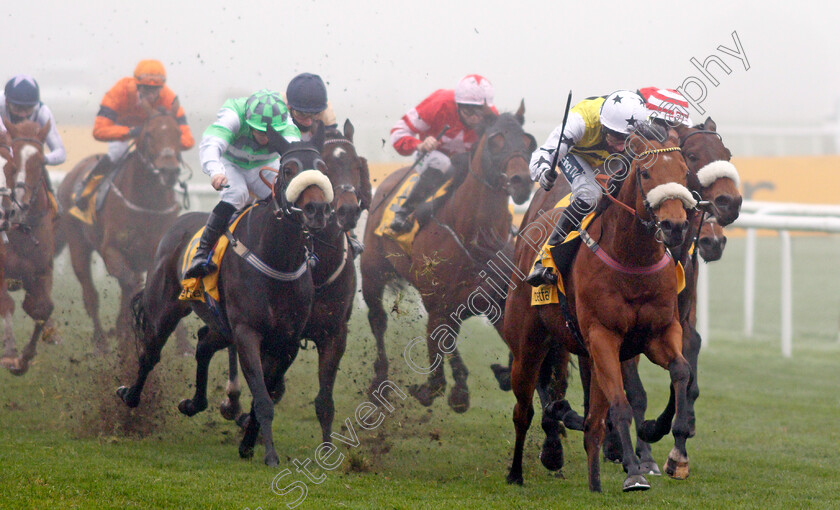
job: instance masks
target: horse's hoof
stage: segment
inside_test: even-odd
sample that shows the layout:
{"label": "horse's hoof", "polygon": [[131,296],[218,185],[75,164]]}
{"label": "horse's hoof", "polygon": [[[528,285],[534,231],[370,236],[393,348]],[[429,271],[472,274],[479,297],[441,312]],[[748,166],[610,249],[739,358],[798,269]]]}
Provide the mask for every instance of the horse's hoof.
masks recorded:
{"label": "horse's hoof", "polygon": [[660,469],[655,461],[646,461],[640,463],[640,468],[642,473],[646,475],[657,476],[661,476],[661,473]]}
{"label": "horse's hoof", "polygon": [[553,438],[551,439],[546,439],[539,455],[539,458],[545,468],[550,471],[558,471],[564,466],[564,459],[562,443],[559,439]]}
{"label": "horse's hoof", "polygon": [[469,391],[466,385],[460,385],[456,384],[452,389],[449,396],[448,401],[449,406],[457,413],[463,413],[467,411],[470,405],[469,396]]}
{"label": "horse's hoof", "polygon": [[410,394],[421,403],[424,407],[430,407],[436,398],[443,395],[445,390],[445,384],[439,386],[435,389],[430,389],[428,382],[420,385],[410,385],[408,389]]}
{"label": "horse's hoof", "polygon": [[48,327],[45,327],[42,333],[42,341],[47,344],[52,345],[59,345],[63,343],[63,339],[56,326],[52,326]]}
{"label": "horse's hoof", "polygon": [[523,485],[524,481],[522,475],[523,474],[516,474],[510,473],[506,476],[506,480],[508,484],[515,484],[521,486]]}
{"label": "horse's hoof", "polygon": [[235,419],[235,423],[242,429],[246,429],[248,427],[250,420],[250,415],[247,413],[242,413]]}
{"label": "horse's hoof", "polygon": [[139,398],[133,398],[130,394],[130,389],[125,386],[120,386],[116,391],[117,396],[130,408],[136,408],[139,403]]}
{"label": "horse's hoof", "polygon": [[252,447],[246,447],[240,446],[239,448],[239,452],[240,458],[245,459],[249,459],[253,457],[254,453],[254,448]]}
{"label": "horse's hoof", "polygon": [[2,363],[3,366],[8,369],[10,373],[16,376],[21,376],[25,374],[28,370],[29,366],[28,362],[24,361],[19,357],[14,358],[3,358]]}
{"label": "horse's hoof", "polygon": [[681,455],[674,447],[669,454],[666,462],[665,469],[666,472],[671,478],[681,480],[687,479],[689,475],[689,457]]}
{"label": "horse's hoof", "polygon": [[500,364],[494,364],[490,366],[491,370],[492,370],[500,388],[503,391],[511,391],[511,381],[510,368],[503,366]]}
{"label": "horse's hoof", "polygon": [[275,467],[279,465],[279,460],[277,454],[272,452],[272,453],[266,455],[264,459],[264,462],[267,466],[271,467]]}
{"label": "horse's hoof", "polygon": [[623,484],[622,490],[625,492],[637,491],[641,491],[650,489],[650,485],[644,475],[638,474],[640,475],[631,475],[627,476]]}
{"label": "horse's hoof", "polygon": [[237,418],[241,413],[241,408],[238,402],[235,404],[228,398],[223,401],[220,405],[220,413],[224,419],[229,420],[233,420]]}
{"label": "horse's hoof", "polygon": [[205,402],[203,406],[197,404],[191,399],[184,399],[178,404],[178,408],[181,413],[189,417],[193,416],[199,412],[203,411],[207,407]]}

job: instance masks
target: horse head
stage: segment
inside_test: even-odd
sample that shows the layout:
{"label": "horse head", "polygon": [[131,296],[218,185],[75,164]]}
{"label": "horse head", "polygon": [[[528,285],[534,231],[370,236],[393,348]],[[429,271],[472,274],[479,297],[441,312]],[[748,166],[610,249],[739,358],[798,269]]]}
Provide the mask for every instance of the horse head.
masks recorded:
{"label": "horse head", "polygon": [[[157,112],[147,118],[137,139],[137,151],[144,165],[159,182],[162,187],[169,188],[175,185],[180,173],[180,165],[181,131],[175,116],[172,112]],[[175,103],[173,111],[178,111]]]}
{"label": "horse head", "polygon": [[697,203],[686,186],[687,182],[688,169],[680,153],[680,149],[673,137],[669,138],[665,130],[655,125],[643,123],[628,137],[627,152],[633,156],[627,181],[619,193],[619,200],[634,208],[636,216],[643,226],[667,246],[676,247],[684,241],[689,226],[687,210],[696,207]]}
{"label": "horse head", "polygon": [[11,151],[13,158],[14,169],[11,174],[17,173],[16,177],[7,174],[7,178],[12,176],[12,181],[6,182],[14,182],[14,194],[12,198],[22,212],[28,211],[34,206],[41,195],[40,191],[44,186],[44,146],[46,138],[51,128],[50,121],[41,127],[37,122],[25,120],[13,125],[9,120],[4,118],[11,141]]}
{"label": "horse head", "polygon": [[684,158],[689,169],[697,178],[698,191],[704,201],[709,201],[709,212],[716,217],[721,226],[725,226],[733,222],[738,217],[743,198],[739,191],[739,177],[736,168],[730,163],[731,153],[724,145],[720,136],[716,131],[716,123],[709,116],[704,123],[693,127],[680,126],[676,128],[680,138],[680,144]]}
{"label": "horse head", "polygon": [[289,142],[271,128],[267,131],[270,146],[281,155],[279,170],[272,186],[272,193],[277,217],[288,217],[300,223],[305,228],[311,230],[319,230],[324,228],[331,217],[334,194],[329,178],[325,175],[326,165],[322,159],[318,147],[323,146],[323,129],[309,142]]}
{"label": "horse head", "polygon": [[344,132],[337,130],[327,130],[325,134],[324,147],[321,152],[326,166],[326,174],[333,186],[334,198],[332,206],[336,213],[337,224],[342,230],[347,231],[354,229],[360,216],[362,210],[367,208],[370,202],[371,188],[368,168],[366,159],[357,154],[353,141],[354,127],[348,118],[344,125]]}
{"label": "horse head", "polygon": [[528,165],[531,153],[536,149],[536,141],[534,137],[523,130],[522,125],[524,121],[524,99],[515,114],[505,113],[497,116],[485,129],[483,138],[476,151],[480,156],[481,169],[480,180],[492,189],[503,189],[517,205],[526,202],[530,196],[532,188]]}
{"label": "horse head", "polygon": [[718,223],[713,216],[703,223],[698,240],[698,249],[701,257],[707,262],[713,262],[720,259],[725,248],[727,240],[723,227]]}

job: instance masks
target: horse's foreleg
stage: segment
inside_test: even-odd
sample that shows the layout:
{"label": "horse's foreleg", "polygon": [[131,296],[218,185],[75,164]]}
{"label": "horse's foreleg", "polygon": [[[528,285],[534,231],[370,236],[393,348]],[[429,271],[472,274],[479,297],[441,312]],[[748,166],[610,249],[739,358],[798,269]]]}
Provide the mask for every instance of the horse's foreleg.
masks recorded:
{"label": "horse's foreleg", "polygon": [[238,359],[235,346],[228,346],[228,355],[229,373],[225,391],[227,396],[220,406],[220,412],[223,417],[228,420],[233,420],[238,418],[241,413],[241,406],[240,402],[241,388],[238,375]]}
{"label": "horse's foreleg", "polygon": [[[644,490],[649,489],[650,485],[642,473],[639,460],[634,451],[630,430],[633,417],[632,411],[624,390],[621,365],[619,358],[619,349],[623,339],[617,334],[598,323],[589,326],[588,343],[592,364],[592,376],[589,414],[585,427],[596,427],[591,439],[585,441],[590,465],[590,489],[594,491],[601,489],[593,484],[595,480],[592,476],[599,460],[597,456],[601,448],[604,434],[606,413],[608,409],[613,421],[613,425],[621,441],[622,463],[627,474],[623,487],[623,491]],[[604,398],[606,409],[601,408]]]}
{"label": "horse's foreleg", "polygon": [[688,387],[689,437],[694,437],[696,429],[695,403],[700,393],[698,379],[698,370],[699,354],[702,344],[702,340],[699,334],[693,326],[684,324],[683,345],[683,355],[689,363],[691,371],[691,381]]}
{"label": "horse's foreleg", "polygon": [[515,338],[508,340],[509,345],[518,345],[518,351],[514,356],[511,373],[511,383],[513,392],[517,400],[513,412],[513,420],[515,428],[515,440],[514,453],[510,469],[506,479],[508,483],[523,485],[522,462],[525,439],[534,414],[533,403],[533,396],[539,374],[539,368],[546,354],[546,349],[542,346],[543,342],[529,342],[530,332],[524,331],[515,332]]}
{"label": "horse's foreleg", "polygon": [[54,307],[50,294],[52,286],[52,276],[50,271],[33,279],[25,279],[24,284],[26,293],[22,306],[23,310],[34,320],[35,325],[29,341],[22,351],[20,362],[20,368],[24,371],[28,369],[28,365],[37,353],[37,343],[40,339],[46,322],[50,317]]}
{"label": "horse's foreleg", "polygon": [[142,275],[131,271],[127,271],[123,276],[129,276],[125,280],[119,279],[120,290],[121,289],[119,310],[116,321],[116,326],[117,338],[124,344],[128,343],[132,338],[132,327],[130,303],[133,296],[142,289]]}
{"label": "horse's foreleg", "polygon": [[207,384],[209,364],[215,352],[226,347],[228,343],[224,337],[207,326],[203,326],[198,333],[198,341],[195,355],[196,363],[196,378],[194,395],[192,399],[186,399],[181,401],[178,406],[179,411],[188,416],[192,416],[201,411],[207,409]]}
{"label": "horse's foreleg", "polygon": [[509,358],[507,366],[499,364],[492,364],[490,368],[493,372],[499,386],[502,391],[511,391],[510,374],[513,357],[512,353],[509,353]]}
{"label": "horse's foreleg", "polygon": [[[377,356],[374,362],[374,376],[368,390],[368,395],[372,396],[382,383],[388,379],[388,361],[385,343],[385,333],[387,328],[388,318],[382,303],[382,299],[384,288],[384,282],[382,277],[376,269],[368,270],[362,267],[362,288],[364,300],[368,307],[368,320],[376,342]],[[363,261],[368,259],[363,257]]]}
{"label": "horse's foreleg", "polygon": [[332,425],[334,417],[334,408],[333,391],[339,364],[344,353],[346,345],[347,329],[346,323],[342,322],[339,326],[338,331],[328,334],[318,342],[319,364],[318,372],[319,378],[319,392],[315,399],[315,410],[322,429],[322,442],[331,442]]}
{"label": "horse's foreleg", "polygon": [[105,353],[109,350],[99,316],[99,297],[93,282],[91,271],[91,257],[93,249],[84,239],[83,234],[77,230],[74,242],[68,242],[73,270],[82,288],[82,293],[85,310],[92,321],[94,330],[92,340],[95,350],[100,354]]}
{"label": "horse's foreleg", "polygon": [[470,403],[469,396],[469,390],[467,384],[467,379],[469,372],[461,356],[459,351],[456,347],[450,358],[450,364],[455,383],[450,392],[448,403],[451,408],[458,413],[465,413],[469,408]]}
{"label": "horse's foreleg", "polygon": [[[273,467],[279,465],[279,460],[273,444],[272,427],[274,412],[273,402],[266,386],[260,355],[260,349],[262,338],[255,330],[244,324],[239,324],[234,327],[234,338],[243,374],[253,396],[252,411],[252,422],[256,419],[257,424],[248,424],[252,426],[256,425],[261,429],[265,448],[265,454],[264,461],[266,465]],[[244,452],[240,445],[240,456]]]}
{"label": "horse's foreleg", "polygon": [[[647,407],[647,395],[638,372],[638,363],[639,357],[622,363],[622,367],[625,391],[632,410],[635,423],[638,428],[644,421],[645,412]],[[637,436],[636,447],[636,454],[639,456],[643,473],[656,476],[661,475],[660,470],[652,455],[650,444],[645,441],[641,438]],[[605,444],[605,453],[607,449]]]}
{"label": "horse's foreleg", "polygon": [[[427,381],[422,384],[409,386],[409,393],[413,396],[424,406],[431,406],[436,398],[445,394],[446,382],[444,368],[444,354],[454,354],[457,350],[458,335],[460,328],[460,323],[448,324],[448,318],[444,312],[438,312],[430,310],[425,339],[428,353],[429,367],[424,367],[428,374]],[[467,399],[466,403],[468,407],[468,390],[466,386],[466,375],[462,373],[463,381],[460,388],[462,402],[465,393]],[[467,370],[464,365],[463,370]]]}
{"label": "horse's foreleg", "polygon": [[690,432],[688,409],[688,388],[691,377],[691,370],[688,362],[682,354],[682,327],[678,321],[674,320],[666,329],[660,342],[650,342],[646,354],[650,360],[668,370],[671,378],[671,396],[667,407],[656,421],[658,425],[666,422],[670,423],[670,418],[675,417],[672,428],[675,441],[674,447],[669,454],[665,467],[666,471],[672,478],[681,479],[687,478],[689,474],[689,460],[686,449],[686,440]]}
{"label": "horse's foreleg", "polygon": [[564,464],[563,449],[560,435],[565,433],[562,422],[562,416],[558,416],[560,409],[570,409],[565,399],[568,384],[567,369],[569,358],[568,351],[554,346],[547,357],[543,360],[538,381],[537,390],[542,406],[542,416],[541,425],[545,434],[545,438],[540,454],[540,459],[545,468],[551,471],[559,471]]}
{"label": "horse's foreleg", "polygon": [[4,366],[7,359],[10,362],[18,357],[18,353],[16,345],[16,339],[14,333],[12,315],[13,311],[5,311],[3,315],[4,343],[4,350],[3,354]]}

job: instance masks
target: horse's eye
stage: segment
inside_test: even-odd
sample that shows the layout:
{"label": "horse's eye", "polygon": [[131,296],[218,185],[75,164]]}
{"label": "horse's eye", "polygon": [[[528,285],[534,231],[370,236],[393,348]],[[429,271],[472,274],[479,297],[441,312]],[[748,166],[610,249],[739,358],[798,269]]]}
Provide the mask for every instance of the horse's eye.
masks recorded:
{"label": "horse's eye", "polygon": [[687,153],[686,155],[686,159],[693,163],[698,161],[699,159],[700,158],[693,153]]}
{"label": "horse's eye", "polygon": [[315,165],[317,170],[321,171],[322,173],[325,172],[327,168],[325,162],[321,160],[317,160]]}
{"label": "horse's eye", "polygon": [[645,179],[649,179],[650,177],[650,175],[648,171],[644,169],[640,169],[640,176]]}

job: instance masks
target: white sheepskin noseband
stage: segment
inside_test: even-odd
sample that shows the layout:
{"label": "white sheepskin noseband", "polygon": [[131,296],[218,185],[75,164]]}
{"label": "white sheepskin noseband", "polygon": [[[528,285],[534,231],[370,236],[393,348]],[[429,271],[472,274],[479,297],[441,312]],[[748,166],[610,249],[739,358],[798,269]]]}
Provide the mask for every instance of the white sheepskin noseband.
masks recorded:
{"label": "white sheepskin noseband", "polygon": [[328,177],[319,170],[305,170],[293,178],[289,183],[286,190],[285,195],[288,202],[292,203],[296,202],[302,192],[310,186],[314,185],[319,187],[324,192],[326,202],[331,203],[334,197],[331,183]]}
{"label": "white sheepskin noseband", "polygon": [[684,186],[674,182],[662,184],[655,187],[648,193],[646,198],[651,208],[655,209],[668,199],[678,199],[682,201],[685,207],[690,209],[695,207],[697,203],[688,189]]}
{"label": "white sheepskin noseband", "polygon": [[734,165],[728,161],[721,160],[712,162],[704,166],[697,172],[697,176],[701,184],[704,188],[710,185],[719,178],[730,178],[734,183],[736,187],[740,188],[740,182],[739,175]]}

